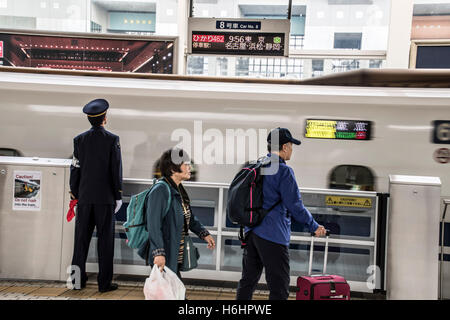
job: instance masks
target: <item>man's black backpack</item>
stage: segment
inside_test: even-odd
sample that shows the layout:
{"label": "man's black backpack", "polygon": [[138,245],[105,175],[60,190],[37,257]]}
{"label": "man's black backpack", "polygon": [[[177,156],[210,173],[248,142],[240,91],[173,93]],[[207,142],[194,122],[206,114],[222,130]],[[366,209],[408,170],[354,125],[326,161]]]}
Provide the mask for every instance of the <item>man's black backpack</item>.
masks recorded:
{"label": "man's black backpack", "polygon": [[240,225],[239,239],[241,240],[242,246],[245,246],[244,226],[253,227],[261,223],[267,213],[277,206],[281,201],[281,200],[274,205],[268,210],[263,210],[263,181],[264,175],[261,174],[261,170],[271,165],[269,157],[264,157],[255,162],[248,164],[241,169],[234,178],[228,191],[227,207],[226,211],[228,217],[232,223]]}

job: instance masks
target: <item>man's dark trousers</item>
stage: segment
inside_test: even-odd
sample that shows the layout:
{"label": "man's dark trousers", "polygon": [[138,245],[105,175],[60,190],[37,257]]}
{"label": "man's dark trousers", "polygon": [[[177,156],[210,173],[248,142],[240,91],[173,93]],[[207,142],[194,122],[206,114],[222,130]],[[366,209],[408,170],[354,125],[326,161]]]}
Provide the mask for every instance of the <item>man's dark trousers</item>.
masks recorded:
{"label": "man's dark trousers", "polygon": [[78,204],[77,213],[75,219],[75,237],[74,252],[72,265],[80,267],[81,281],[81,285],[84,286],[87,280],[85,268],[90,243],[95,226],[96,228],[98,241],[97,245],[99,265],[98,282],[99,290],[107,289],[111,283],[113,275],[114,238],[115,219],[114,210],[116,205],[98,204]]}
{"label": "man's dark trousers", "polygon": [[243,266],[242,277],[238,285],[236,300],[251,300],[254,291],[262,273],[263,267],[265,268],[265,275],[268,287],[270,291],[269,300],[286,300],[289,295],[290,270],[289,261],[289,252],[287,246],[279,244],[260,238],[252,232],[249,232],[246,246],[243,253]]}

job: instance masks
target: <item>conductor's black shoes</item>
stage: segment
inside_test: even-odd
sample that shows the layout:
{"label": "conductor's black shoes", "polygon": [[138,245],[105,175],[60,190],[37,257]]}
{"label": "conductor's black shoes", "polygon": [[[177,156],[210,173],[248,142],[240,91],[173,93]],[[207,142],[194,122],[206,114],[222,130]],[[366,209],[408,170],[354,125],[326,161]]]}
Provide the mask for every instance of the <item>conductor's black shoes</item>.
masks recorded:
{"label": "conductor's black shoes", "polygon": [[118,285],[115,283],[111,283],[110,286],[104,289],[99,289],[100,292],[103,293],[111,291],[118,289]]}

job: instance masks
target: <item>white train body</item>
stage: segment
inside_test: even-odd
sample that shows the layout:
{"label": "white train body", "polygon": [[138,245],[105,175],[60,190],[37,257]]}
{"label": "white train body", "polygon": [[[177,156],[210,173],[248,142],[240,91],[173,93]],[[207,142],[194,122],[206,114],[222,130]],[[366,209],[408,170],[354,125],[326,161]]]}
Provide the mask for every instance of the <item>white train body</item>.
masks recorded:
{"label": "white train body", "polygon": [[[442,196],[450,196],[450,163],[438,163],[433,157],[434,152],[449,145],[432,143],[433,120],[450,120],[450,89],[310,86],[304,85],[165,80],[77,76],[72,75],[8,73],[0,71],[0,148],[14,148],[26,156],[71,158],[74,137],[89,128],[90,124],[82,113],[82,107],[93,98],[106,98],[110,104],[107,129],[120,136],[124,177],[137,178],[148,178],[152,176],[153,166],[163,151],[180,141],[172,141],[176,132],[189,132],[192,138],[191,150],[196,165],[198,182],[230,182],[242,163],[227,164],[227,129],[261,133],[258,156],[266,152],[265,133],[275,127],[286,127],[303,142],[300,146],[294,146],[292,159],[287,163],[294,169],[300,188],[328,188],[331,170],[339,165],[360,165],[370,168],[375,176],[375,191],[388,192],[388,174],[398,174],[440,177],[442,182]],[[372,139],[366,141],[305,138],[305,119],[363,120],[372,121]],[[223,137],[223,153],[211,144],[222,142],[211,137],[211,133]],[[194,157],[207,153],[216,155],[213,163]]]}

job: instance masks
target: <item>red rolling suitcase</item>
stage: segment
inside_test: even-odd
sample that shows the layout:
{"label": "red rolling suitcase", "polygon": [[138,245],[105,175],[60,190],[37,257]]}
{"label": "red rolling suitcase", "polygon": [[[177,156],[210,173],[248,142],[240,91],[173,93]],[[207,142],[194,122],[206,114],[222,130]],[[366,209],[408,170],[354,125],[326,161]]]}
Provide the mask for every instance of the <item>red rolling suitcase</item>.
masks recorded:
{"label": "red rolling suitcase", "polygon": [[328,247],[329,233],[327,232],[325,244],[323,275],[311,275],[312,271],[312,266],[314,242],[314,235],[312,236],[310,254],[309,267],[308,276],[302,276],[297,278],[297,287],[296,300],[350,300],[350,288],[345,278],[337,275],[327,275],[326,270],[328,254]]}

